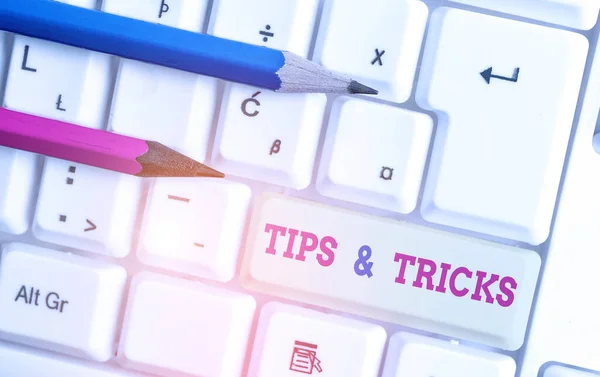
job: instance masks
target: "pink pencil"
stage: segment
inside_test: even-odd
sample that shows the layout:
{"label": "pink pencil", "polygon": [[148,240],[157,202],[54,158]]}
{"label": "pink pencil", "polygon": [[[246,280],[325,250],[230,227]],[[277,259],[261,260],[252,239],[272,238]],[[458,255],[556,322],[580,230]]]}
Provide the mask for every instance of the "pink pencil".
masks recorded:
{"label": "pink pencil", "polygon": [[125,136],[22,113],[0,108],[0,145],[106,169],[118,172],[144,177],[214,177],[223,178],[224,174],[183,155],[159,143]]}

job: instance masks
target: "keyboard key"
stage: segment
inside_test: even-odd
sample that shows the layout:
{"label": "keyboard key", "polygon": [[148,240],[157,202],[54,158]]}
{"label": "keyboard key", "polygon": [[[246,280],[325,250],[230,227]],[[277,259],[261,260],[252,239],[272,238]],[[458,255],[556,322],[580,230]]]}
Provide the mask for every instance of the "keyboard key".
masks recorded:
{"label": "keyboard key", "polygon": [[104,128],[106,111],[113,77],[110,67],[110,56],[52,42],[16,35],[14,42],[10,64],[4,101],[4,106],[10,109],[40,116],[69,122],[98,129]]}
{"label": "keyboard key", "polygon": [[215,111],[217,83],[215,79],[190,73],[131,60],[122,59],[120,65],[116,83],[109,123],[109,130],[121,134],[159,142],[176,150],[198,161],[205,161]]}
{"label": "keyboard key", "polygon": [[28,230],[31,219],[30,215],[32,208],[32,201],[35,189],[36,167],[36,155],[31,153],[0,146],[0,176],[3,178],[0,181],[0,232],[5,232],[15,234],[23,234]]}
{"label": "keyboard key", "polygon": [[4,93],[6,84],[6,76],[8,68],[10,57],[10,47],[11,47],[9,38],[10,34],[4,31],[0,31],[0,98],[3,104]]}
{"label": "keyboard key", "polygon": [[262,91],[245,85],[232,84],[226,90],[221,111],[215,151],[214,167],[228,174],[255,179],[274,184],[300,189],[307,187],[311,181],[315,156],[317,149],[326,102],[326,96],[321,94],[283,94]]}
{"label": "keyboard key", "polygon": [[0,335],[3,339],[98,361],[105,361],[113,357],[117,319],[127,276],[125,269],[119,266],[85,258],[71,254],[23,244],[4,244],[0,272]]}
{"label": "keyboard key", "polygon": [[131,251],[131,239],[137,214],[140,191],[140,179],[132,176],[52,158],[46,158],[33,225],[33,233],[39,240],[108,255],[119,258],[125,257]]}
{"label": "keyboard key", "polygon": [[155,181],[148,198],[137,256],[146,264],[225,282],[231,280],[234,275],[251,194],[250,188],[242,184],[213,180],[181,178],[163,178]]}
{"label": "keyboard key", "polygon": [[183,29],[194,32],[202,33],[208,6],[208,0],[158,0],[150,2],[146,0],[129,0],[125,2],[120,0],[104,0],[102,6],[102,11],[127,17]]}
{"label": "keyboard key", "polygon": [[72,5],[86,8],[91,9],[96,9],[96,4],[97,0],[54,0],[64,3]]}
{"label": "keyboard key", "polygon": [[319,172],[318,189],[322,195],[402,213],[410,213],[415,209],[429,147],[433,124],[429,116],[385,105],[349,98],[340,98],[334,104],[329,122],[324,154]]}
{"label": "keyboard key", "polygon": [[255,308],[255,301],[251,296],[205,285],[199,283],[146,273],[142,273],[134,278],[132,282],[119,351],[119,359],[123,365],[143,371],[160,374],[211,377],[236,377],[240,376]]}
{"label": "keyboard key", "polygon": [[159,142],[176,150],[198,161],[205,161],[215,111],[217,83],[215,79],[190,73],[131,60],[122,59],[117,78],[109,122],[109,130],[121,134]]}
{"label": "keyboard key", "polygon": [[[108,129],[117,133],[144,139],[156,141],[175,149],[198,161],[204,161],[214,117],[216,102],[217,79],[128,59],[121,59],[116,81],[109,121]],[[103,6],[103,11],[150,22],[154,22],[195,32],[203,32],[208,0],[170,0],[149,2],[145,0],[137,0],[124,2],[120,0],[105,0]]]}
{"label": "keyboard key", "polygon": [[524,17],[584,30],[589,30],[595,25],[597,20],[600,6],[600,1],[596,0],[539,0],[517,1],[477,0],[453,0],[451,1],[475,6]]}
{"label": "keyboard key", "polygon": [[477,349],[473,349],[448,342],[423,336],[405,333],[397,333],[391,337],[386,358],[383,377],[406,377],[419,376],[451,377],[460,376],[483,377],[514,377],[516,366],[514,360],[507,356]]}
{"label": "keyboard key", "polygon": [[382,327],[335,315],[321,313],[316,311],[277,303],[269,303],[263,307],[259,321],[248,377],[291,377],[304,374],[309,375],[356,377],[377,377],[386,339],[386,332]]}
{"label": "keyboard key", "polygon": [[540,265],[540,258],[535,252],[478,240],[389,219],[373,217],[312,202],[275,195],[263,195],[255,205],[247,243],[242,275],[243,284],[252,289],[300,301],[379,319],[509,350],[517,350],[522,344]]}
{"label": "keyboard key", "polygon": [[600,373],[590,373],[561,366],[553,365],[549,367],[544,371],[543,377],[597,377]]}
{"label": "keyboard key", "polygon": [[440,116],[428,175],[423,196],[422,215],[427,221],[537,245],[545,241],[548,235],[580,87],[588,47],[586,38],[578,34],[459,10],[440,8],[433,13],[418,86],[417,101],[422,107],[436,111]]}
{"label": "keyboard key", "polygon": [[410,98],[428,14],[428,7],[420,0],[380,0],[362,1],[328,0],[325,4],[315,49],[314,60],[333,70],[345,73],[357,80],[379,90],[379,97],[396,102],[404,102]]}
{"label": "keyboard key", "polygon": [[[600,253],[596,252],[600,222],[600,176],[593,173],[600,170],[599,153],[593,148],[592,141],[598,119],[598,101],[586,99],[583,103],[572,140],[568,166],[563,181],[549,245],[544,250],[546,257],[543,276],[539,284],[535,310],[531,318],[528,338],[524,348],[519,377],[538,376],[538,371],[550,362],[561,363],[600,372],[600,307],[598,297],[598,267],[600,263]],[[585,94],[587,98],[600,98],[600,86],[588,85]],[[589,82],[598,82],[600,78],[600,67],[594,64],[589,77]]]}
{"label": "keyboard key", "polygon": [[68,358],[57,355],[17,346],[6,343],[0,343],[0,364],[2,368],[3,375],[14,377],[34,377],[38,376],[51,377],[141,377],[141,375],[128,372],[100,364],[85,362],[81,360]]}
{"label": "keyboard key", "polygon": [[208,33],[220,37],[271,48],[289,51],[304,57],[308,55],[319,4],[319,0],[257,0],[250,2],[243,0],[214,0]]}

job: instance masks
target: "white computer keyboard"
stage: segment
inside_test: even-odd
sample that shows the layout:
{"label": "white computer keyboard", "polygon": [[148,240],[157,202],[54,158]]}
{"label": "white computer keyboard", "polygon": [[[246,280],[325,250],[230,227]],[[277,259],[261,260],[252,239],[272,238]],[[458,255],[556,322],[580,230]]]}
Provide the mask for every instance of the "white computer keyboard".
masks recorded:
{"label": "white computer keyboard", "polygon": [[6,108],[158,141],[226,173],[226,179],[142,179],[0,147],[0,377],[124,377],[128,376],[267,377],[585,377],[600,375],[600,253],[595,250],[600,229],[600,136],[595,137],[600,104],[600,59],[596,54],[600,0],[101,0],[63,0],[71,4],[294,52],[379,89],[379,97],[281,94],[21,36],[0,34],[0,93]]}

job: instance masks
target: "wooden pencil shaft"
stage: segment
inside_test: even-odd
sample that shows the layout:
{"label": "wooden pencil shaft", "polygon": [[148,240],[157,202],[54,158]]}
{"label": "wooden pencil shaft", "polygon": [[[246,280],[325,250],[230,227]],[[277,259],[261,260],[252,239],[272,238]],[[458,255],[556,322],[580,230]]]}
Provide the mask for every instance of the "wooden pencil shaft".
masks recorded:
{"label": "wooden pencil shaft", "polygon": [[135,159],[149,151],[146,141],[125,136],[26,114],[0,108],[0,145],[62,159],[134,175],[142,171],[142,165]]}
{"label": "wooden pencil shaft", "polygon": [[279,89],[281,82],[276,72],[284,65],[285,60],[281,51],[220,38],[124,17],[108,13],[86,9],[54,1],[42,0],[0,0],[0,30],[7,31],[127,58],[141,61],[273,90]]}

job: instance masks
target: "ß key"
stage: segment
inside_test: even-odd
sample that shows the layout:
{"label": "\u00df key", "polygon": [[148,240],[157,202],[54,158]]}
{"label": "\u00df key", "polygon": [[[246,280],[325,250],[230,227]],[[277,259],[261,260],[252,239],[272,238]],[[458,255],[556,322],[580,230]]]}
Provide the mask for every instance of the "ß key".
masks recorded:
{"label": "\u00df key", "polygon": [[245,85],[231,84],[225,91],[215,146],[214,168],[219,169],[227,174],[236,175],[297,189],[305,188],[310,185],[326,103],[326,96],[321,94],[284,94],[260,91]]}
{"label": "\u00df key", "polygon": [[255,203],[242,270],[243,284],[251,289],[330,308],[358,314],[509,350],[517,350],[523,341],[541,260],[535,252],[473,239],[392,220],[372,217],[311,202],[274,195],[264,195]]}
{"label": "\u00df key", "polygon": [[0,337],[4,339],[98,361],[105,361],[113,357],[117,322],[127,275],[123,267],[89,259],[71,254],[18,243],[3,245],[0,269]]}

